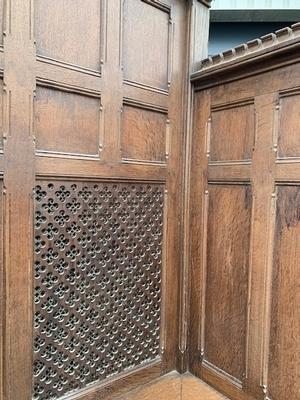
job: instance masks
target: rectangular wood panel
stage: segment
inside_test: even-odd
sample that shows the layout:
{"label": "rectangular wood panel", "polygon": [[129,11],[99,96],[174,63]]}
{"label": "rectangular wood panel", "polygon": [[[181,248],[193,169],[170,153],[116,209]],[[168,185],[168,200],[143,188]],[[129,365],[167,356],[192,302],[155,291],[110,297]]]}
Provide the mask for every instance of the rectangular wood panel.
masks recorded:
{"label": "rectangular wood panel", "polygon": [[35,34],[37,45],[37,54],[55,60],[96,71],[100,71],[100,14],[101,0],[36,0],[34,3],[35,17]]}
{"label": "rectangular wood panel", "polygon": [[166,131],[167,115],[161,112],[125,105],[124,105],[122,117],[121,146],[123,159],[141,161],[166,162]]}
{"label": "rectangular wood panel", "polygon": [[252,156],[254,141],[255,124],[254,111],[254,105],[251,103],[242,104],[241,105],[227,106],[212,110],[211,119],[211,126],[210,157],[211,161],[250,160]]}
{"label": "rectangular wood panel", "polygon": [[300,157],[300,143],[299,139],[300,133],[299,121],[300,115],[300,94],[283,97],[280,100],[279,128],[278,137],[278,155],[280,158],[295,157]]}
{"label": "rectangular wood panel", "polygon": [[252,199],[250,187],[245,185],[209,185],[209,199],[207,231],[207,270],[205,324],[205,340],[204,357],[206,361],[240,381],[244,378],[245,366],[247,307],[247,300],[250,232]]}
{"label": "rectangular wood panel", "polygon": [[37,150],[55,153],[65,153],[96,156],[99,152],[100,140],[100,98],[60,90],[53,88],[49,88],[38,86],[36,93],[35,104],[35,116],[34,120]]}
{"label": "rectangular wood panel", "polygon": [[124,31],[123,38],[123,51],[124,79],[164,90],[168,89],[168,79],[170,50],[169,45],[169,10],[161,6],[159,2],[138,0],[125,0],[124,4],[123,27]]}
{"label": "rectangular wood panel", "polygon": [[300,254],[300,186],[279,186],[277,194],[277,205],[276,226],[274,246],[274,254],[272,288],[271,324],[270,335],[269,376],[269,391],[272,400],[300,399],[300,365],[299,361],[300,347]]}

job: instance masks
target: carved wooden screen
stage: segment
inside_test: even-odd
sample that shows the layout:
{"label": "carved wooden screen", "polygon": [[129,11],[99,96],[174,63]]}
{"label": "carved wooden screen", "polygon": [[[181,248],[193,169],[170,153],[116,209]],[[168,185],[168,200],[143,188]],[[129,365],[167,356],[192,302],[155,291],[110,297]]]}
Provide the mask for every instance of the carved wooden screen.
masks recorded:
{"label": "carved wooden screen", "polygon": [[[299,121],[300,89],[299,62],[276,69],[277,61],[268,63],[268,68],[273,67],[272,71],[261,73],[259,62],[254,59],[249,68],[239,71],[230,69],[214,74],[199,83],[195,93],[191,220],[192,254],[191,353],[191,366],[194,373],[221,390],[233,399],[259,399],[282,400],[289,398],[298,399],[300,392],[299,357],[300,342],[299,273],[299,213],[300,203],[299,192],[300,172]],[[284,55],[278,63],[286,61]],[[236,73],[246,77],[237,78]]]}
{"label": "carved wooden screen", "polygon": [[180,251],[179,244],[180,200],[180,164],[182,143],[184,79],[186,75],[187,5],[183,0],[8,0],[0,3],[0,26],[6,35],[0,37],[1,111],[0,169],[4,183],[0,204],[4,220],[4,268],[1,272],[2,299],[6,302],[1,314],[4,319],[4,380],[1,387],[5,400],[45,400],[60,398],[94,399],[130,388],[175,368],[178,348],[178,300]]}

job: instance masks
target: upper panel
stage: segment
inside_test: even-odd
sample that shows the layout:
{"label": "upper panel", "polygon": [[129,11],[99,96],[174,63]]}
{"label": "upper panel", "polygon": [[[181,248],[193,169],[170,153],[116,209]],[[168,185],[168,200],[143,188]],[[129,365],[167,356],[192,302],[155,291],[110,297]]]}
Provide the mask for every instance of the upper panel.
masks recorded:
{"label": "upper panel", "polygon": [[125,80],[160,89],[167,90],[169,79],[169,70],[170,50],[169,46],[170,12],[167,7],[163,7],[150,0],[145,1],[141,0],[125,0],[124,6],[123,27],[123,55],[124,77]]}
{"label": "upper panel", "polygon": [[94,97],[87,94],[74,93],[58,89],[38,86],[37,89],[35,103],[35,117],[34,122],[35,126],[36,144],[38,150],[44,152],[59,153],[97,157],[99,155],[100,137],[100,98]]}
{"label": "upper panel", "polygon": [[161,112],[129,105],[124,105],[122,116],[122,130],[121,137],[122,159],[130,161],[153,162],[164,163],[166,160],[166,137],[167,117],[166,113]]}
{"label": "upper panel", "polygon": [[211,117],[211,128],[210,157],[211,161],[239,161],[248,160],[252,158],[253,147],[254,143],[255,120],[254,115],[254,107],[253,102],[240,102],[242,103],[230,104],[220,107],[216,107],[212,110]]}
{"label": "upper panel", "polygon": [[300,93],[294,95],[289,95],[285,96],[280,99],[279,118],[278,147],[278,156],[281,158],[300,157],[300,143],[299,139],[300,131],[299,123],[300,115]]}
{"label": "upper panel", "polygon": [[101,0],[37,0],[34,2],[35,12],[35,34],[37,46],[37,54],[44,57],[61,62],[93,71],[99,74],[100,68],[100,24],[101,16],[100,14]]}

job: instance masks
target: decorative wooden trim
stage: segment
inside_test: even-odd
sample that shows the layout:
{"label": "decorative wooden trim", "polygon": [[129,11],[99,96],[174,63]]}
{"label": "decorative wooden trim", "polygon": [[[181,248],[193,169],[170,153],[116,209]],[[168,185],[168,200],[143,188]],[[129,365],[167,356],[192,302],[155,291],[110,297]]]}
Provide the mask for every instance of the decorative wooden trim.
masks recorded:
{"label": "decorative wooden trim", "polygon": [[[101,0],[100,7],[100,19],[101,17],[100,24],[100,76],[102,72],[102,68],[103,64],[107,61],[107,44],[108,46],[107,37],[107,29],[108,17],[107,12],[108,14],[107,0]],[[97,76],[99,75],[98,73]]]}
{"label": "decorative wooden trim", "polygon": [[98,90],[89,89],[61,82],[48,79],[47,78],[37,77],[36,81],[36,85],[39,86],[53,89],[55,90],[59,90],[72,93],[79,94],[100,99],[101,96],[101,92],[97,91]]}
{"label": "decorative wooden trim", "polygon": [[243,99],[240,99],[232,102],[219,104],[213,105],[211,109],[211,112],[216,112],[241,107],[249,105],[254,105],[254,98],[247,98]]}
{"label": "decorative wooden trim", "polygon": [[208,218],[209,196],[209,191],[205,190],[203,199],[202,212],[202,252],[201,273],[202,277],[201,294],[201,315],[198,336],[198,351],[200,351],[201,358],[204,359],[205,347],[205,327],[206,305],[206,288],[207,266],[207,226]]}
{"label": "decorative wooden trim", "polygon": [[167,302],[167,276],[168,254],[167,248],[168,226],[168,191],[165,187],[164,206],[164,214],[163,219],[164,223],[163,232],[163,250],[162,248],[163,256],[162,270],[161,289],[161,324],[160,329],[161,335],[160,344],[161,354],[163,355],[166,349],[167,343],[166,332],[166,328],[167,314],[166,316],[167,308],[166,306]]}
{"label": "decorative wooden trim", "polygon": [[141,0],[145,3],[153,6],[167,13],[170,13],[171,9],[171,7],[167,4],[160,0]]}
{"label": "decorative wooden trim", "polygon": [[138,386],[149,382],[157,378],[161,375],[161,359],[159,358],[144,365],[118,375],[107,379],[101,383],[96,383],[86,388],[60,398],[60,400],[96,400],[100,398],[104,400],[111,400],[116,396],[126,392]]}
{"label": "decorative wooden trim", "polygon": [[[83,67],[75,64],[69,63],[50,57],[42,55],[37,55],[37,61],[41,61],[39,62],[55,65],[64,68],[77,71],[82,73],[99,77],[101,77],[101,72],[99,71]],[[99,59],[99,64],[101,64],[100,61]]]}
{"label": "decorative wooden trim", "polygon": [[202,362],[202,368],[205,368],[209,370],[216,375],[220,376],[223,379],[227,381],[232,385],[241,390],[243,387],[243,385],[241,381],[224,371],[208,361],[204,359]]}
{"label": "decorative wooden trim", "polygon": [[125,97],[123,100],[123,105],[125,105],[134,107],[146,110],[159,112],[163,114],[168,114],[168,108],[164,107],[154,104],[147,103],[130,98]]}
{"label": "decorative wooden trim", "polygon": [[164,89],[149,85],[134,81],[126,79],[124,79],[124,83],[131,86],[142,89],[166,95],[168,96],[169,95],[169,91],[165,89]]}
{"label": "decorative wooden trim", "polygon": [[201,68],[191,75],[191,79],[197,86],[196,90],[200,90],[204,88],[212,87],[218,84],[235,81],[242,78],[256,75],[259,73],[270,71],[281,66],[286,66],[294,63],[299,60],[300,36],[300,23],[296,23],[290,28],[285,28],[273,34],[266,35],[259,39],[240,45],[235,48],[206,59],[202,61]]}
{"label": "decorative wooden trim", "polygon": [[211,0],[198,0],[200,3],[209,8],[211,7]]}
{"label": "decorative wooden trim", "polygon": [[274,241],[276,216],[277,200],[277,193],[276,188],[271,197],[270,211],[269,220],[269,225],[267,266],[265,275],[264,298],[264,311],[262,331],[263,342],[262,355],[262,376],[261,380],[263,389],[266,395],[266,399],[268,399],[268,378],[269,356],[270,327],[271,323],[271,304],[273,265]]}

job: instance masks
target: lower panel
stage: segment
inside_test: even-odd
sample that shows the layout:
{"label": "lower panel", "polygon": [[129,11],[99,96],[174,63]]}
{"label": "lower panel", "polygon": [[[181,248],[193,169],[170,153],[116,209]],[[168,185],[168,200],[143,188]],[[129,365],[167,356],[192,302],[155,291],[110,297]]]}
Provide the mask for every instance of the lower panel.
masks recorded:
{"label": "lower panel", "polygon": [[238,384],[242,382],[245,370],[247,315],[247,300],[250,233],[252,198],[250,185],[231,185],[211,184],[209,188],[209,197],[207,231],[206,290],[205,301],[204,364],[231,379],[236,380]]}
{"label": "lower panel", "polygon": [[300,209],[300,186],[279,186],[277,194],[277,205],[276,226],[274,248],[274,256],[272,290],[271,322],[270,341],[269,374],[269,392],[272,400],[300,399],[300,393],[300,305]]}
{"label": "lower panel", "polygon": [[77,181],[54,181],[39,181],[35,189],[35,278],[34,359],[34,399],[41,400],[57,399],[67,393],[85,388],[89,385],[156,360],[160,355],[160,319],[164,186],[157,184],[87,182]]}

